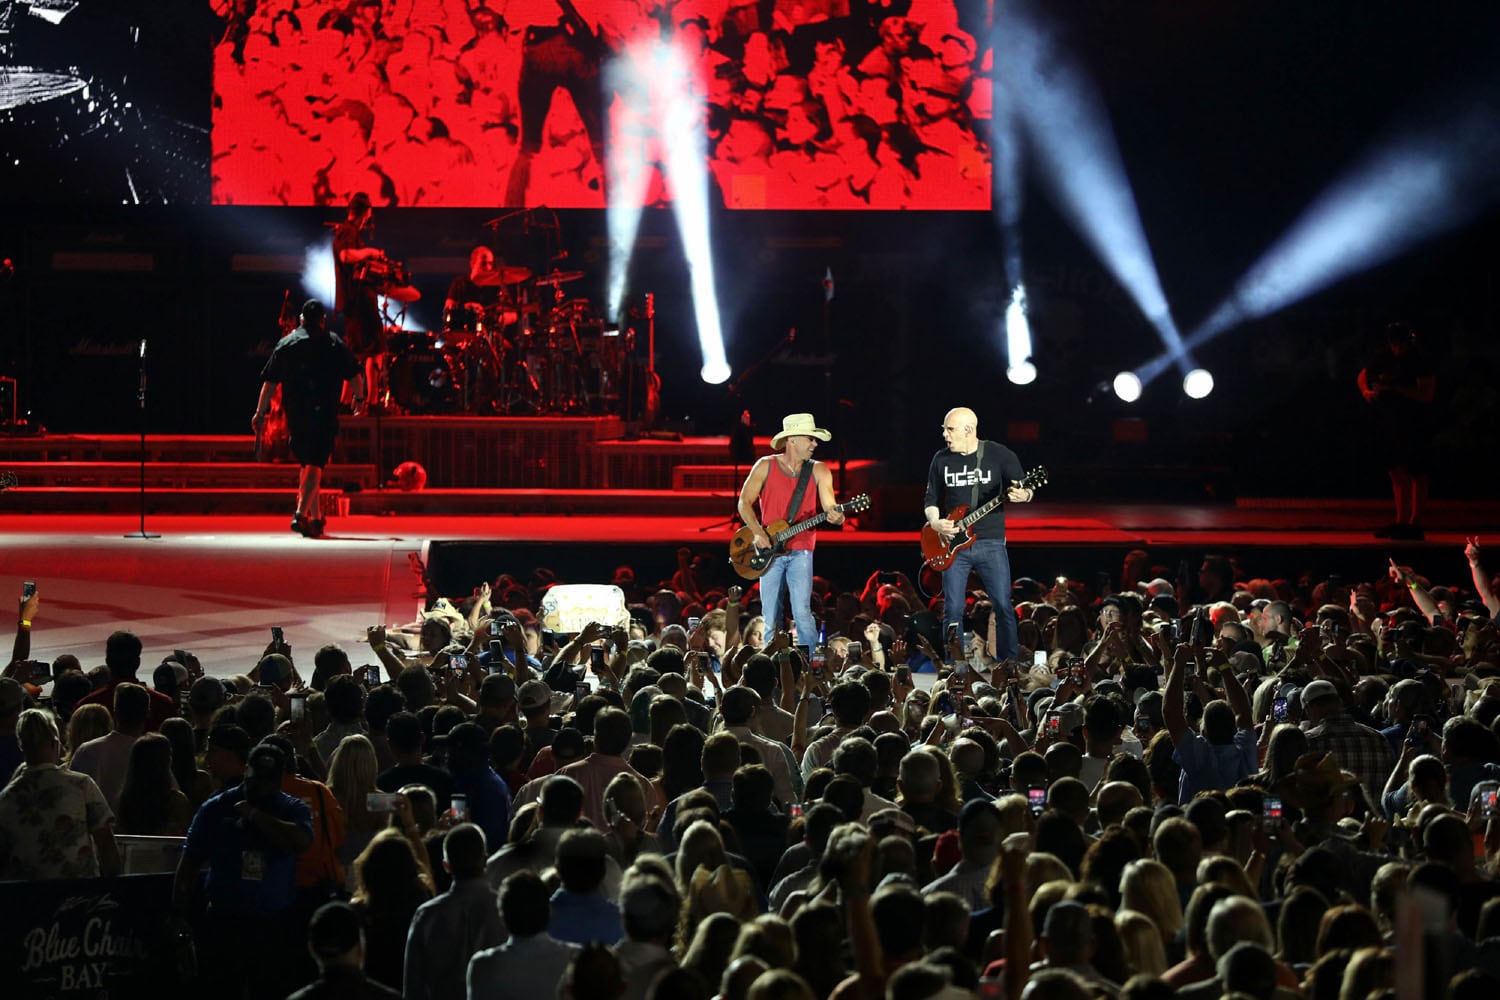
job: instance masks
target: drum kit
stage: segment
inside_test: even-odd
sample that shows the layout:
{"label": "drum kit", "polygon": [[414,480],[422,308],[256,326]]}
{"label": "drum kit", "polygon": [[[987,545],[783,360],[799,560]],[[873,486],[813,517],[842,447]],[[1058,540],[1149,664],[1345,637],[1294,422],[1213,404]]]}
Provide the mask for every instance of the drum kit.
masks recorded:
{"label": "drum kit", "polygon": [[[479,273],[469,279],[478,288],[498,290],[491,303],[457,303],[445,316],[441,331],[413,333],[387,315],[386,391],[379,395],[388,411],[417,415],[575,415],[619,412],[629,334],[605,323],[588,298],[564,298],[562,287],[585,276],[583,271],[554,270],[536,277],[525,267],[500,266]],[[365,276],[385,300],[405,306],[421,298],[401,263],[389,259],[372,262]]]}

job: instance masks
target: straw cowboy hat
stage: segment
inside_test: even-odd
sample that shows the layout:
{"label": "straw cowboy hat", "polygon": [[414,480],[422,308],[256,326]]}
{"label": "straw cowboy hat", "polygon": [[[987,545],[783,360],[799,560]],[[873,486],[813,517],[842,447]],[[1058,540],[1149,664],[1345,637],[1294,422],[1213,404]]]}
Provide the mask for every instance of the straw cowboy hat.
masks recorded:
{"label": "straw cowboy hat", "polygon": [[1313,752],[1302,755],[1297,761],[1294,770],[1279,782],[1277,787],[1289,801],[1301,808],[1327,803],[1337,792],[1357,785],[1360,781],[1354,774],[1341,768],[1332,752]]}
{"label": "straw cowboy hat", "polygon": [[725,912],[743,921],[751,920],[759,911],[757,894],[749,874],[724,863],[712,871],[701,865],[694,871],[690,884],[689,898],[694,920],[700,920],[712,913]]}
{"label": "straw cowboy hat", "polygon": [[783,441],[789,436],[806,435],[824,442],[831,441],[831,433],[827,430],[816,426],[816,420],[811,413],[797,413],[784,417],[782,430],[771,439],[770,445],[772,449],[779,449]]}

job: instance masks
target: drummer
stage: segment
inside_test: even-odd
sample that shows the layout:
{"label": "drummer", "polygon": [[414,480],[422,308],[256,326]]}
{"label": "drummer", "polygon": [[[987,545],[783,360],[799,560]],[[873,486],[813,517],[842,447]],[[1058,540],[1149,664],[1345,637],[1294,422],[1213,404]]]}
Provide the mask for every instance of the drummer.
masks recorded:
{"label": "drummer", "polygon": [[515,322],[518,317],[505,284],[508,269],[498,265],[495,254],[486,246],[477,246],[470,252],[468,273],[455,278],[450,285],[444,304],[444,312],[449,332],[475,332],[477,323],[487,321],[493,326],[506,326]]}

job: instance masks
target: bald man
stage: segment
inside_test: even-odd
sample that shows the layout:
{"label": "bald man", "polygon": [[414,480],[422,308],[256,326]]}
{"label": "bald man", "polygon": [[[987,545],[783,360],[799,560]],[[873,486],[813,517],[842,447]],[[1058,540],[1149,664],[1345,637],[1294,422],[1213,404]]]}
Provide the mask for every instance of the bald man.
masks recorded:
{"label": "bald man", "polygon": [[[946,447],[935,454],[930,467],[924,509],[928,523],[943,537],[951,539],[959,535],[959,526],[945,514],[961,505],[974,509],[1003,494],[1006,504],[1030,502],[1034,492],[1018,485],[1024,474],[1019,458],[1009,448],[992,441],[981,440],[977,434],[977,417],[970,408],[961,407],[950,410],[944,417],[942,432]],[[943,574],[945,638],[955,629],[962,636],[967,584],[971,571],[977,571],[996,615],[996,658],[1007,659],[1017,655],[1017,622],[1011,603],[1011,571],[1005,541],[1005,503],[968,527],[974,543],[960,550]]]}

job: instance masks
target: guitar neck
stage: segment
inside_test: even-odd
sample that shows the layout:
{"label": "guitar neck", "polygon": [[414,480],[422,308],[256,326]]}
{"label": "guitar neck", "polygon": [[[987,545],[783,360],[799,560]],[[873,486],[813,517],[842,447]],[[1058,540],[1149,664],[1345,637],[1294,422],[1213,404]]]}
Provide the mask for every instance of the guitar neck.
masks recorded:
{"label": "guitar neck", "polygon": [[961,529],[966,529],[971,525],[988,514],[1001,504],[1004,496],[996,496],[962,518],[958,523]]}
{"label": "guitar neck", "polygon": [[776,534],[773,540],[777,543],[784,542],[805,531],[818,526],[827,520],[827,512],[812,516],[805,520],[789,526]]}

